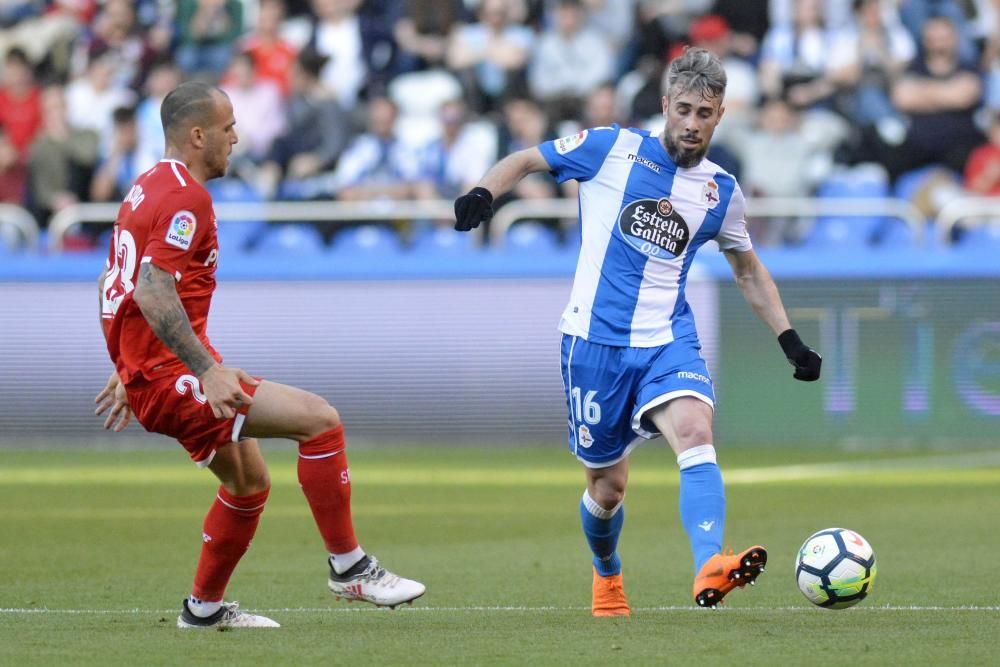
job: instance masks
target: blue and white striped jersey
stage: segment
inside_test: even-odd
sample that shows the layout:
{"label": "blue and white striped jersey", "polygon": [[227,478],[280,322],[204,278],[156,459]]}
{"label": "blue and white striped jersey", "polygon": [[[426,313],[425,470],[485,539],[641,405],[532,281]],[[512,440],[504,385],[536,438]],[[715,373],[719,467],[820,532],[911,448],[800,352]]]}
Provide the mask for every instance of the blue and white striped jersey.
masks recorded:
{"label": "blue and white striped jersey", "polygon": [[716,239],[721,249],[745,251],[752,248],[744,220],[745,200],[733,176],[706,159],[694,168],[678,168],[655,135],[635,129],[624,129],[616,126],[591,129],[538,146],[559,182],[574,179],[580,182],[579,202],[582,231],[582,245],[570,301],[558,327],[564,333],[611,346],[654,347],[695,332],[693,314],[685,299],[686,278],[696,251],[707,241]]}

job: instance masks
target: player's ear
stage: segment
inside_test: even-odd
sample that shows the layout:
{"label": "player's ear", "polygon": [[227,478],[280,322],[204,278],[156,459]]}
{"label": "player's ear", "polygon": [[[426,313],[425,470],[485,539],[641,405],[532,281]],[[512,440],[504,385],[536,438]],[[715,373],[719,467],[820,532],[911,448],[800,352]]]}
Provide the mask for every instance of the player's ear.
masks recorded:
{"label": "player's ear", "polygon": [[720,105],[718,115],[718,121],[722,121],[721,120],[725,112],[726,108],[724,105]]}
{"label": "player's ear", "polygon": [[200,126],[194,126],[189,131],[189,140],[193,146],[200,149],[204,147],[205,141],[205,132]]}
{"label": "player's ear", "polygon": [[665,116],[667,114],[669,106],[669,97],[665,95],[661,98],[662,111]]}

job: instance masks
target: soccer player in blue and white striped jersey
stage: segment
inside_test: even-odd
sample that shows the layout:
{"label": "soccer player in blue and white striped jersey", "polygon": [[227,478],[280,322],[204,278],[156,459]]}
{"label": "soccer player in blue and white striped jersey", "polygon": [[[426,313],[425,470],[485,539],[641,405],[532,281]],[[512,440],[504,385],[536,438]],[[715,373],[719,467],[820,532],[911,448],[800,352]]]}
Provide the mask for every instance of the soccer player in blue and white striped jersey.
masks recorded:
{"label": "soccer player in blue and white striped jersey", "polygon": [[790,324],[774,282],[755,254],[744,221],[744,197],[734,177],[705,158],[714,130],[723,116],[726,75],[720,60],[705,49],[690,48],[670,64],[663,106],[665,129],[660,135],[616,126],[594,128],[509,155],[491,168],[475,188],[455,201],[456,230],[467,231],[492,217],[492,202],[530,172],[551,171],[559,181],[578,180],[582,245],[570,300],[562,316],[562,370],[569,416],[569,448],[585,467],[588,484],[580,505],[583,530],[593,553],[593,616],[626,616],[631,613],[623,587],[617,544],[624,518],[623,505],[631,450],[644,440],[663,435],[676,454],[680,472],[680,514],[694,555],[694,601],[701,606],[716,607],[730,590],[753,582],[766,565],[766,549],[756,545],[735,554],[722,554],[726,501],[713,441],[714,392],[685,293],[686,279],[697,249],[713,239],[725,253],[741,291],[759,318],[773,330],[798,380],[812,381],[820,378],[821,356],[804,344]]}

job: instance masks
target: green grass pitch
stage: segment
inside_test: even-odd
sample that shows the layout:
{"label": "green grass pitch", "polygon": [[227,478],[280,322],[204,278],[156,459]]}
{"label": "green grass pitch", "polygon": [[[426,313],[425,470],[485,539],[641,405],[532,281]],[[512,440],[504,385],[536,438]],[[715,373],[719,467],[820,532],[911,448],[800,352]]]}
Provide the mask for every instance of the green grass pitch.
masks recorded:
{"label": "green grass pitch", "polygon": [[[996,575],[1000,554],[1000,452],[846,454],[831,450],[720,451],[729,502],[727,541],[737,549],[757,541],[769,548],[770,564],[756,587],[733,592],[719,612],[696,609],[691,601],[692,560],[676,512],[677,467],[661,442],[644,446],[634,456],[621,551],[633,615],[631,619],[594,619],[589,616],[590,564],[576,509],[583,486],[580,466],[558,446],[529,449],[420,448],[355,450],[351,453],[355,522],[362,544],[396,572],[425,581],[429,592],[412,606],[393,611],[335,601],[326,590],[324,552],[294,478],[294,451],[282,445],[266,451],[275,483],[259,532],[230,585],[228,596],[283,623],[276,631],[180,632],[174,626],[181,599],[188,591],[200,544],[201,521],[216,487],[209,472],[194,470],[179,449],[156,448],[134,451],[0,451],[0,664],[352,664],[512,664],[954,665],[997,664],[1000,647],[1000,598]],[[794,586],[793,561],[800,543],[815,530],[835,526],[852,528],[870,540],[878,555],[879,575],[870,597],[852,610],[828,611],[811,607]]]}

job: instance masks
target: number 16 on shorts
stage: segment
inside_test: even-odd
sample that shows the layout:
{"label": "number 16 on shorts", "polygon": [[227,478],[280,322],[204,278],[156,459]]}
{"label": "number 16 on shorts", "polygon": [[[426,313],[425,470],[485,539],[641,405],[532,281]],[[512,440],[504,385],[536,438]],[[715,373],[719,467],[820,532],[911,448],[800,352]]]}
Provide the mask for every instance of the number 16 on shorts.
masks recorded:
{"label": "number 16 on shorts", "polygon": [[585,391],[578,387],[572,387],[570,392],[572,416],[577,430],[577,440],[580,447],[588,448],[593,444],[594,440],[588,425],[598,425],[601,420],[601,407],[596,399],[598,391],[594,390]]}

